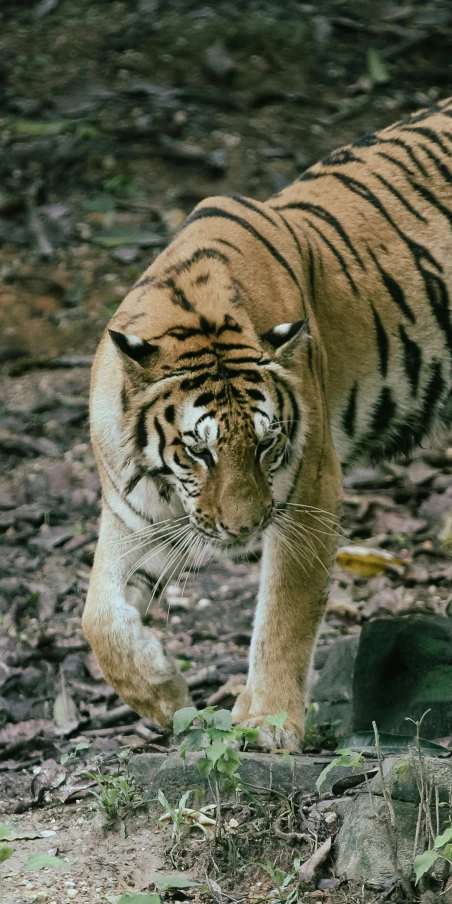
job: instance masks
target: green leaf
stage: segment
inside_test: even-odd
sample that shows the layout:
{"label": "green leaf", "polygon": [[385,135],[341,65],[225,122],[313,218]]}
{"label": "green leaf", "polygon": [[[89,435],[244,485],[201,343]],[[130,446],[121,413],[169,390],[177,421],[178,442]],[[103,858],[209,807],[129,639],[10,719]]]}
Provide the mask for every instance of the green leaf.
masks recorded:
{"label": "green leaf", "polygon": [[402,781],[406,780],[411,767],[410,759],[400,761],[394,768],[395,773]]}
{"label": "green leaf", "polygon": [[428,850],[421,854],[416,856],[413,863],[415,874],[417,884],[422,876],[431,868],[436,861],[439,855],[435,850]]}
{"label": "green leaf", "polygon": [[11,840],[13,833],[10,825],[6,823],[2,823],[4,824],[0,824],[0,841],[7,840]]}
{"label": "green leaf", "polygon": [[441,856],[445,858],[446,860],[451,861],[452,861],[452,844],[447,844],[444,849],[441,853]]}
{"label": "green leaf", "polygon": [[282,730],[286,721],[288,717],[288,712],[281,712],[276,715],[267,715],[264,721],[268,724],[274,727]]}
{"label": "green leaf", "polygon": [[338,751],[340,755],[337,765],[343,767],[349,767],[356,768],[362,765],[363,759],[362,754],[358,751],[352,750],[348,748],[345,748]]}
{"label": "green leaf", "polygon": [[156,886],[161,890],[172,889],[195,888],[199,888],[203,887],[202,883],[192,880],[182,875],[169,875],[165,876],[156,876],[154,880]]}
{"label": "green leaf", "polygon": [[0,848],[0,863],[4,862],[5,861],[11,857],[14,852],[14,850],[11,846],[2,845]]}
{"label": "green leaf", "polygon": [[198,715],[198,710],[194,707],[186,707],[175,712],[173,718],[173,730],[175,734],[180,734],[186,731]]}
{"label": "green leaf", "polygon": [[201,757],[197,762],[197,768],[200,773],[206,777],[209,775],[213,767],[213,763],[206,757]]}
{"label": "green leaf", "polygon": [[218,772],[225,774],[230,777],[234,776],[241,764],[240,756],[236,751],[229,748],[226,755],[220,759],[218,761],[216,765]]}
{"label": "green leaf", "polygon": [[202,728],[196,729],[191,728],[183,742],[184,752],[202,750],[208,746],[210,742],[209,734]]}
{"label": "green leaf", "polygon": [[387,83],[392,79],[376,48],[368,48],[367,55],[367,70],[374,84],[385,84]]}
{"label": "green leaf", "polygon": [[68,753],[64,754],[60,757],[60,764],[63,765],[71,758],[71,754],[66,754]]}
{"label": "green leaf", "polygon": [[315,783],[318,792],[320,793],[320,790],[325,781],[328,774],[334,767],[338,765],[340,757],[333,760],[322,770]]}
{"label": "green leaf", "polygon": [[449,826],[444,832],[436,837],[434,844],[435,849],[442,847],[452,841],[452,826]]}
{"label": "green leaf", "polygon": [[190,670],[193,666],[191,661],[184,659],[177,660],[181,672],[184,672]]}
{"label": "green leaf", "polygon": [[258,739],[259,735],[259,729],[243,727],[236,727],[235,732],[239,735],[248,743],[252,743]]}
{"label": "green leaf", "polygon": [[62,868],[69,869],[71,868],[69,864],[60,858],[44,854],[39,854],[30,856],[23,868],[26,870],[31,870],[43,868]]}
{"label": "green leaf", "polygon": [[109,213],[115,210],[116,205],[114,199],[110,196],[101,195],[84,201],[83,206],[88,212],[99,213]]}
{"label": "green leaf", "polygon": [[215,739],[206,750],[206,755],[213,764],[217,763],[220,758],[224,755],[228,748],[225,745],[221,739]]}
{"label": "green leaf", "polygon": [[348,767],[355,768],[362,765],[362,756],[358,750],[352,750],[348,748],[337,750],[340,756],[331,761],[322,771],[315,782],[318,793],[330,771],[337,766]]}
{"label": "green leaf", "polygon": [[116,904],[161,904],[161,900],[160,895],[154,893],[150,894],[138,892],[139,893],[127,893],[120,896],[117,900]]}
{"label": "green leaf", "polygon": [[213,724],[217,729],[228,730],[232,729],[232,713],[228,710],[222,709],[215,712],[213,716]]}
{"label": "green leaf", "polygon": [[123,246],[132,245],[146,248],[149,247],[159,247],[163,245],[164,241],[163,237],[154,232],[132,227],[104,229],[106,230],[91,237],[91,242],[108,249],[112,249]]}
{"label": "green leaf", "polygon": [[[379,733],[381,752],[384,756],[395,754],[408,753],[410,749],[416,748],[416,736],[395,735],[388,733]],[[356,749],[363,753],[374,755],[376,754],[375,745],[375,739],[373,731],[368,732],[364,731],[355,733],[347,738],[341,739],[343,746],[349,749]],[[433,756],[450,756],[450,750],[440,745],[428,740],[421,738],[420,743],[421,752]]]}

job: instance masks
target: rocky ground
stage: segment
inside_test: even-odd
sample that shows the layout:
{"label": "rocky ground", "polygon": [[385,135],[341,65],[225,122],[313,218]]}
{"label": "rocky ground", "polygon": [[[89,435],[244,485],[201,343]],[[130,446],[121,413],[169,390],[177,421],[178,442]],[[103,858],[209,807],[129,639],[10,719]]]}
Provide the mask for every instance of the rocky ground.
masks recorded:
{"label": "rocky ground", "polygon": [[[262,199],[283,186],[318,157],[359,134],[374,129],[452,91],[452,20],[449,3],[359,5],[351,0],[315,4],[255,2],[210,4],[152,0],[126,3],[4,0],[0,12],[0,360],[2,368],[0,402],[1,657],[0,674],[0,809],[16,831],[39,836],[14,842],[15,854],[2,867],[7,904],[26,904],[34,900],[106,902],[129,890],[154,891],[151,874],[175,869],[168,861],[168,830],[155,827],[144,813],[133,817],[128,833],[104,834],[85,776],[73,777],[74,767],[101,756],[106,770],[118,767],[117,755],[126,744],[138,753],[171,749],[172,740],[124,706],[104,681],[81,633],[80,618],[97,536],[99,484],[89,443],[87,412],[90,361],[101,332],[125,292],[197,201],[209,194],[237,190]],[[314,664],[313,685],[317,695],[308,742],[315,756],[352,727],[352,667],[341,693],[324,692],[327,659],[340,638],[358,636],[372,621],[412,615],[449,616],[452,536],[452,448],[447,437],[410,460],[377,469],[361,468],[345,478],[344,547],[354,543],[353,551],[340,553]],[[171,588],[153,612],[153,625],[180,660],[197,706],[212,703],[229,708],[245,679],[259,562],[207,570],[181,589]],[[334,869],[329,860],[300,900],[385,901],[391,889],[332,885]],[[232,879],[238,866],[222,860],[215,876],[227,875],[224,900],[257,901],[271,891],[257,868]],[[27,873],[22,869],[29,854],[52,850],[76,869]],[[268,849],[275,862],[287,861],[287,841]],[[59,760],[81,743],[91,744],[62,766]],[[369,569],[360,547],[378,549]],[[436,732],[447,748],[452,726]],[[249,859],[265,859],[266,851],[254,846]],[[315,806],[315,788],[299,809]],[[422,694],[407,714],[418,718]],[[246,818],[263,828],[257,812]],[[190,875],[199,877],[192,857]]]}

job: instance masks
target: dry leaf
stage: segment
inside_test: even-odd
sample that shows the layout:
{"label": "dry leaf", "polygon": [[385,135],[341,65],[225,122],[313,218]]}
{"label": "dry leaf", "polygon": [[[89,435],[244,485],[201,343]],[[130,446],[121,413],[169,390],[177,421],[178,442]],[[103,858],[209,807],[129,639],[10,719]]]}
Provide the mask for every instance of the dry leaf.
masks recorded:
{"label": "dry leaf", "polygon": [[346,569],[361,577],[372,577],[386,570],[388,566],[404,566],[405,562],[385,549],[369,548],[362,546],[347,546],[339,549],[336,560],[337,564]]}

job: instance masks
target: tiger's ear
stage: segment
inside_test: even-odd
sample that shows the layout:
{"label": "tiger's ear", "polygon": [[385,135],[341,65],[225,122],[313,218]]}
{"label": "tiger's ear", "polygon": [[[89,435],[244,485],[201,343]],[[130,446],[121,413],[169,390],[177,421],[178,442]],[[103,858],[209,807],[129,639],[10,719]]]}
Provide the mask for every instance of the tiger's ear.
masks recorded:
{"label": "tiger's ear", "polygon": [[115,345],[126,358],[136,363],[142,367],[146,366],[154,356],[158,353],[159,349],[158,345],[152,345],[145,340],[135,335],[122,333],[109,329],[108,332]]}
{"label": "tiger's ear", "polygon": [[266,332],[260,335],[260,339],[263,344],[270,348],[275,358],[290,357],[308,324],[308,317],[298,321],[279,324]]}

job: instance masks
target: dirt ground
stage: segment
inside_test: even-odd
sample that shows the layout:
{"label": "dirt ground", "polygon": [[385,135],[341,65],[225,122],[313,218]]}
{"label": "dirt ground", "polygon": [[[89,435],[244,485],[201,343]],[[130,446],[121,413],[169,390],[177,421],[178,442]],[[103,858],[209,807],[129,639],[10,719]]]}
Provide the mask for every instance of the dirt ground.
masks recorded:
{"label": "dirt ground", "polygon": [[[159,251],[196,202],[207,195],[235,191],[262,199],[283,187],[312,162],[335,147],[452,92],[452,13],[449,2],[359,4],[353,0],[328,0],[315,4],[254,0],[203,5],[199,0],[131,0],[111,3],[106,0],[3,0],[0,10],[0,526],[2,547],[0,586],[0,811],[16,831],[55,834],[14,842],[15,854],[3,866],[5,904],[106,902],[129,890],[153,890],[152,874],[175,869],[168,860],[168,829],[156,828],[145,813],[135,815],[127,833],[105,832],[91,798],[72,775],[74,767],[99,754],[110,767],[124,744],[138,750],[167,749],[173,743],[155,725],[126,708],[105,683],[81,633],[80,619],[97,536],[99,484],[89,443],[87,408],[90,360],[105,325],[128,288]],[[443,437],[433,451],[423,450],[413,459],[376,469],[359,468],[345,479],[344,532],[348,538],[397,553],[405,564],[368,579],[337,566],[314,664],[314,680],[335,637],[358,632],[369,617],[420,612],[451,613],[452,447]],[[182,589],[171,588],[153,611],[152,623],[184,667],[196,704],[230,707],[246,673],[259,565],[258,561],[204,571]],[[313,888],[300,901],[381,901],[385,891]],[[224,900],[257,902],[268,890],[254,874],[230,888]],[[71,869],[23,872],[28,855],[49,850],[68,860]],[[62,767],[59,759],[83,741],[92,746]],[[188,873],[199,879],[195,863]]]}

